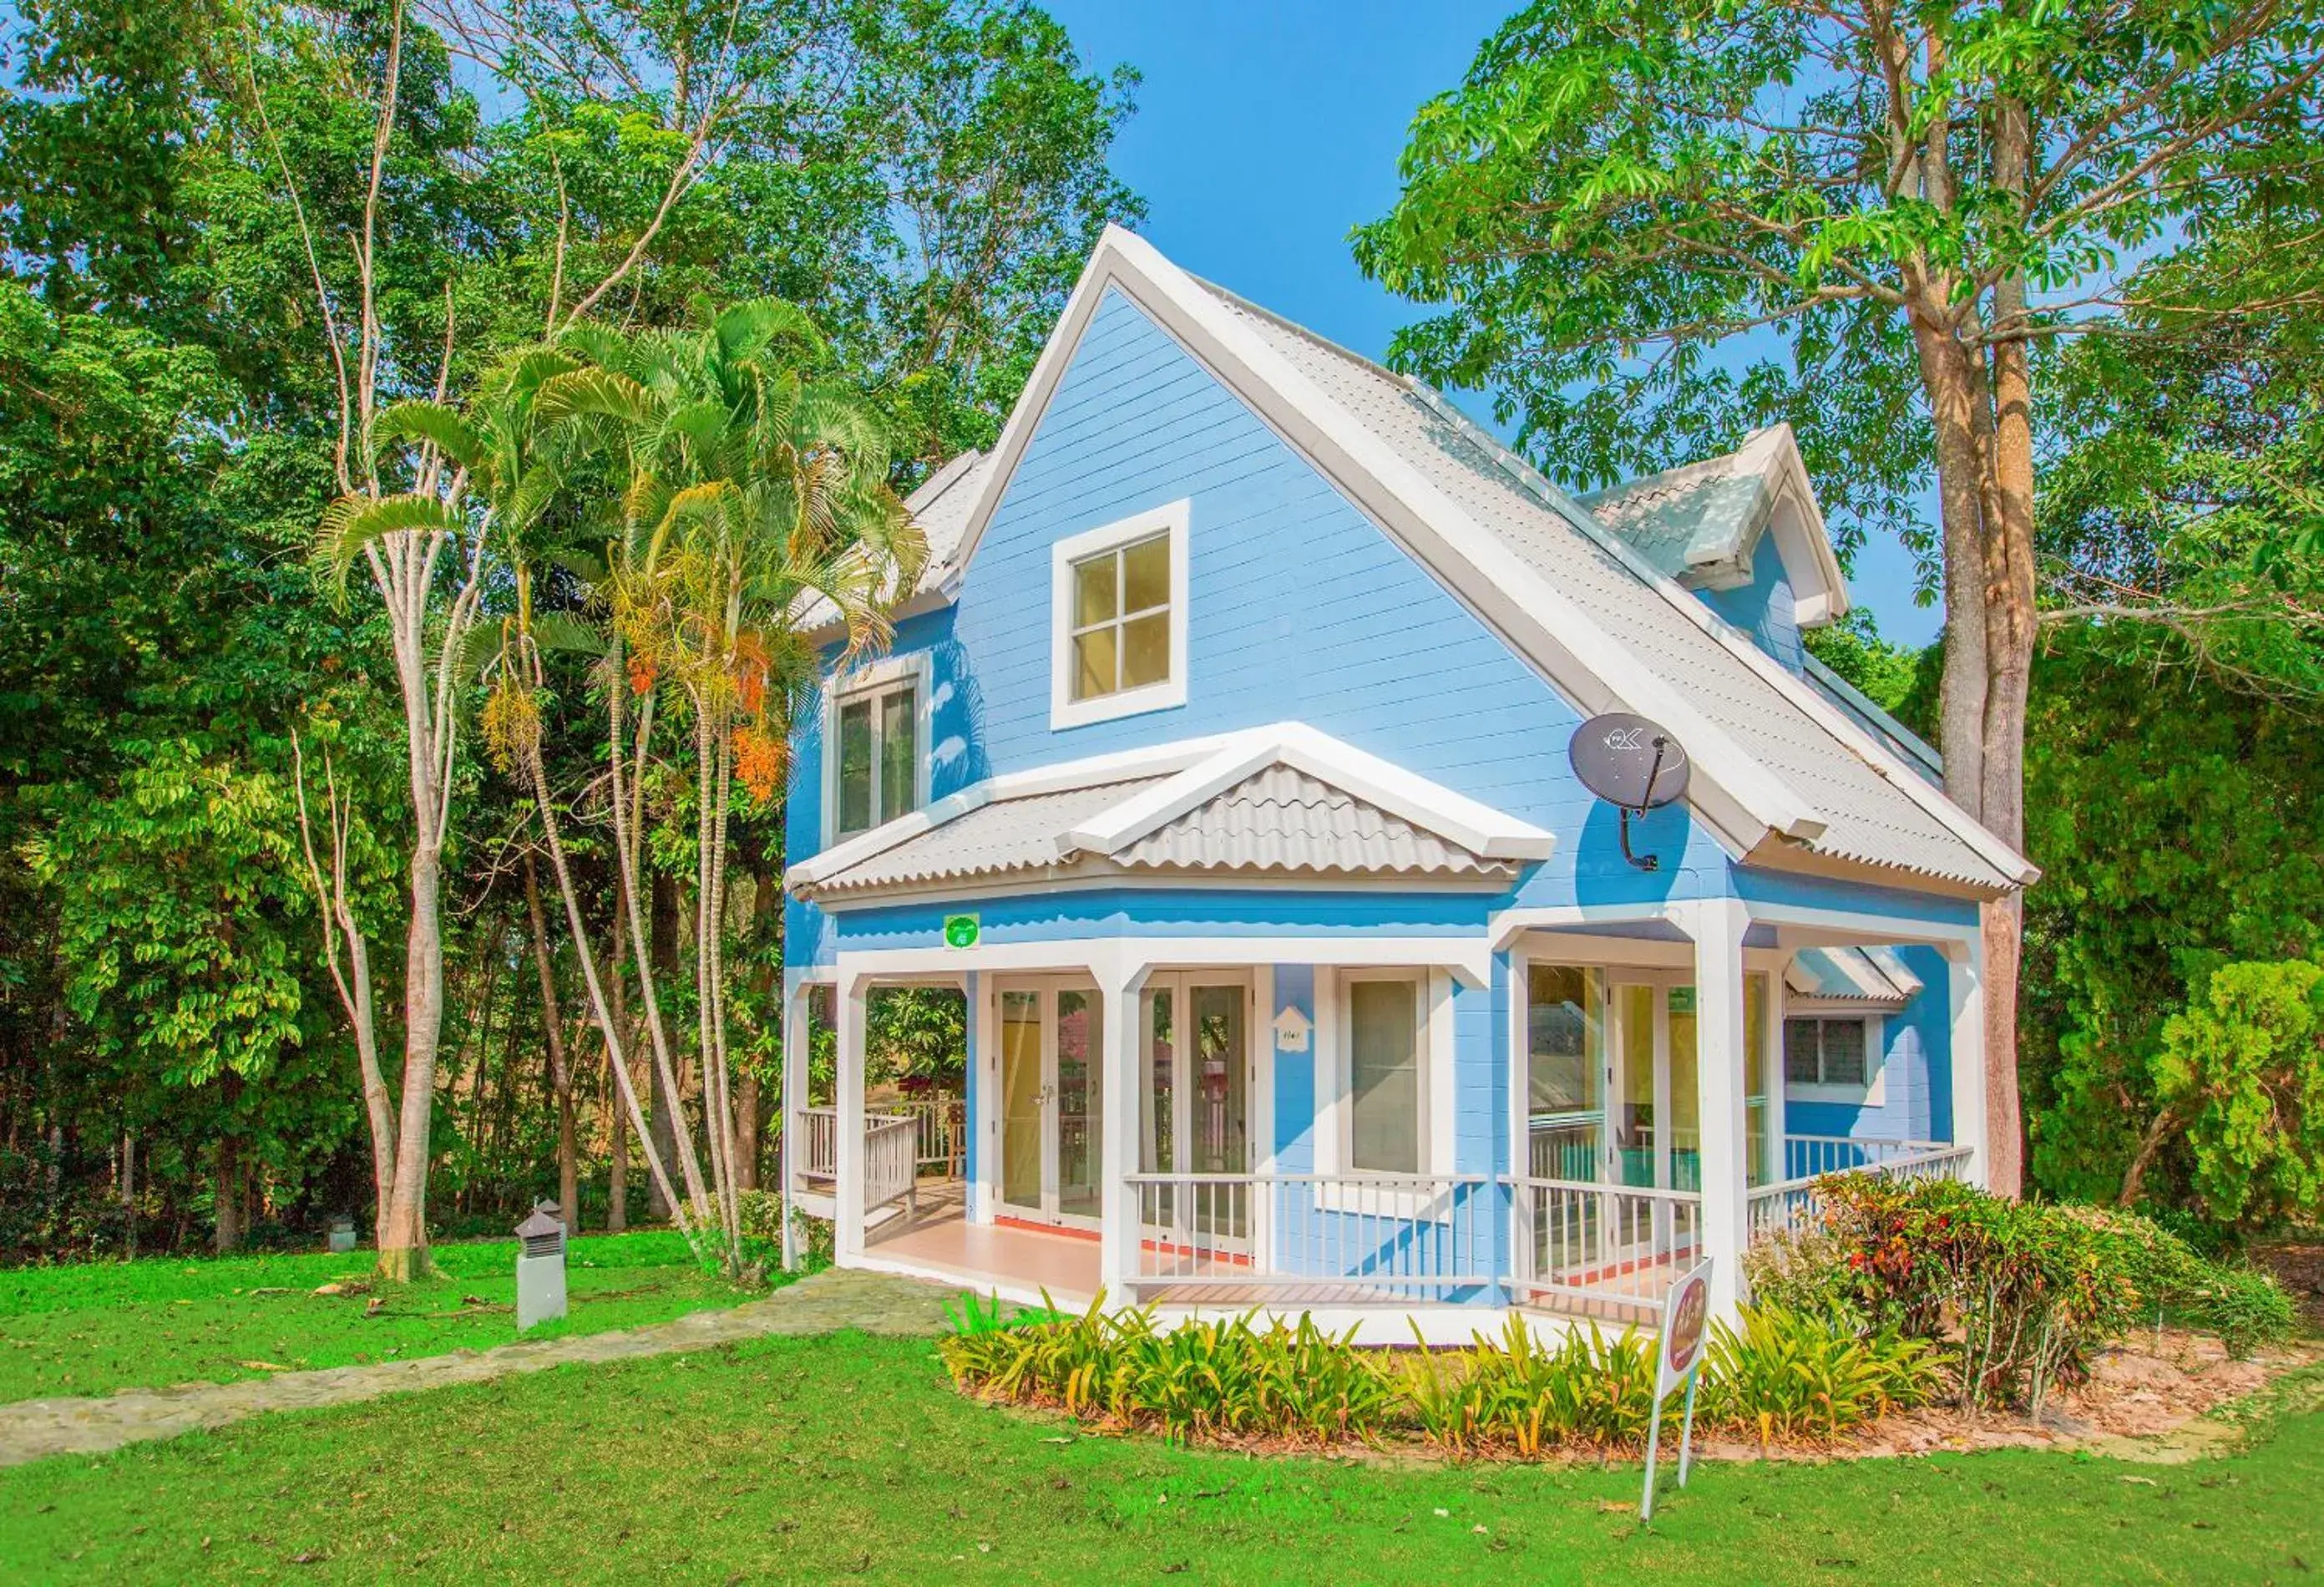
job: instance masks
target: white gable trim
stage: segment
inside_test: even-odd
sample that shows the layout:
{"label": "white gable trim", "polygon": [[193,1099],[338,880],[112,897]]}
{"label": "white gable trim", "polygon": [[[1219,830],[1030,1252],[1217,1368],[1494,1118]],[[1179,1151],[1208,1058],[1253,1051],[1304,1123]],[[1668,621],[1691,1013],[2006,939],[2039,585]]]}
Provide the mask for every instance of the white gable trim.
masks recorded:
{"label": "white gable trim", "polygon": [[1145,837],[1274,763],[1287,764],[1487,858],[1533,861],[1546,859],[1554,849],[1554,835],[1347,743],[1303,723],[1287,722],[1240,734],[1167,781],[1133,796],[1072,829],[1065,841],[1072,851],[1111,853]]}
{"label": "white gable trim", "polygon": [[[1202,285],[1132,233],[1108,226],[1003,431],[970,512],[947,589],[956,589],[1106,288],[1120,290],[1441,581],[1586,715],[1624,707],[1664,723],[1686,744],[1697,775],[1688,804],[1731,852],[1748,856],[1771,835],[1812,844],[1828,825],[1814,807],[1727,735],[1385,443],[1296,370]],[[2039,871],[1895,760],[1873,739],[1675,583],[1655,572],[1582,511],[1541,481],[1542,498],[1637,571],[1646,584],[1748,662],[1842,743],[2015,882],[2030,883]],[[1523,466],[1495,444],[1504,461]]]}

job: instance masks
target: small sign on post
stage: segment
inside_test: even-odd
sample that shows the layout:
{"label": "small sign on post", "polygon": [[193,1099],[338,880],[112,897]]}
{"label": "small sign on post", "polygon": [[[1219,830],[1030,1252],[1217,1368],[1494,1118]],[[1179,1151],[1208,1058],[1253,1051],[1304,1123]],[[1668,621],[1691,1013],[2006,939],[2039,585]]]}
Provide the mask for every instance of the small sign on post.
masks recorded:
{"label": "small sign on post", "polygon": [[521,1244],[517,1260],[517,1326],[520,1333],[542,1322],[562,1319],[567,1315],[566,1252],[567,1229],[559,1209],[555,1202],[541,1202],[514,1232]]}
{"label": "small sign on post", "polygon": [[1640,1514],[1642,1524],[1651,1524],[1655,1496],[1660,1416],[1665,1398],[1683,1382],[1686,1389],[1678,1483],[1683,1489],[1691,1467],[1691,1440],[1697,1382],[1708,1319],[1711,1260],[1707,1259],[1675,1280],[1666,1295],[1656,1347],[1656,1370]]}

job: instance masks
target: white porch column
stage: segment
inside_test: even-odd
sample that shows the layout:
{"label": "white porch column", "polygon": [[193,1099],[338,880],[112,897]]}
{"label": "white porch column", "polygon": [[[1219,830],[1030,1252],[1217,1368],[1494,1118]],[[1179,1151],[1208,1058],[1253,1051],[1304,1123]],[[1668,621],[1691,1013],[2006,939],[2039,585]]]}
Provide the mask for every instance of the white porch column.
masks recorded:
{"label": "white porch column", "polygon": [[1767,972],[1762,1075],[1766,1089],[1766,1127],[1768,1134],[1769,1162],[1765,1167],[1766,1183],[1779,1183],[1789,1176],[1786,1081],[1784,1056],[1784,1027],[1788,993],[1784,978],[1785,967],[1780,964]]}
{"label": "white porch column", "polygon": [[835,997],[836,1023],[835,1261],[844,1267],[861,1255],[864,1243],[865,1053],[869,983],[862,976],[843,973]]}
{"label": "white porch column", "polygon": [[1101,1210],[1102,1215],[1100,1280],[1111,1306],[1131,1305],[1140,1231],[1137,1199],[1127,1179],[1139,1163],[1139,1005],[1148,966],[1119,959],[1093,965],[1101,996]]}
{"label": "white porch column", "polygon": [[1744,1007],[1743,945],[1748,920],[1748,906],[1735,899],[1699,900],[1688,909],[1694,943],[1697,998],[1697,1076],[1700,1115],[1701,1213],[1704,1254],[1712,1260],[1711,1306],[1713,1315],[1732,1318],[1740,1301],[1742,1254],[1748,1242],[1747,1126],[1744,1085],[1744,1053],[1748,1034]]}
{"label": "white porch column", "polygon": [[799,1157],[799,1115],[808,1103],[809,1020],[807,1017],[807,985],[795,972],[785,971],[781,1020],[782,1062],[779,1094],[779,1158],[781,1217],[780,1243],[782,1268],[787,1271],[795,1270],[798,1258],[794,1226],[794,1209]]}
{"label": "white porch column", "polygon": [[1987,1064],[1984,996],[1985,954],[1981,937],[1974,934],[1945,945],[1950,1016],[1951,1141],[1971,1149],[1961,1175],[1969,1183],[1983,1188],[1987,1183],[1988,1151],[1986,1080]]}

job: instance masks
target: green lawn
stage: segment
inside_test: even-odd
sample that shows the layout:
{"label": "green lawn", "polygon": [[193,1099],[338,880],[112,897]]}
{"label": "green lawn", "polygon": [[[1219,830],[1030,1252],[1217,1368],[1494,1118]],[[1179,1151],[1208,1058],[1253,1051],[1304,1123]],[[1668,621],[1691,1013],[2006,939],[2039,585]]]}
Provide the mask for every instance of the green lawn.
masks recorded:
{"label": "green lawn", "polygon": [[1643,1536],[1636,1526],[1637,1468],[1455,1467],[1185,1453],[1145,1440],[1085,1438],[1056,1420],[968,1404],[945,1385],[930,1342],[843,1335],[777,1339],[612,1367],[572,1368],[324,1412],[260,1418],[216,1434],[0,1472],[0,1580],[594,1581],[1228,1582],[1553,1582],[1632,1577],[1677,1582],[2291,1582],[2324,1567],[2324,1414],[2284,1415],[2242,1453],[2174,1469],[2029,1452],[1852,1462],[1707,1466]]}
{"label": "green lawn", "polygon": [[[438,1246],[438,1282],[375,1291],[386,1303],[380,1315],[365,1315],[371,1295],[317,1296],[312,1291],[330,1280],[368,1278],[369,1253],[278,1255],[198,1260],[160,1259],[0,1271],[0,1401],[255,1376],[275,1368],[316,1368],[482,1348],[514,1340],[514,1241]],[[753,1297],[697,1270],[681,1237],[671,1232],[650,1231],[574,1241],[568,1255],[569,1317],[527,1336],[595,1332],[662,1320]],[[469,1296],[500,1309],[468,1307]]]}

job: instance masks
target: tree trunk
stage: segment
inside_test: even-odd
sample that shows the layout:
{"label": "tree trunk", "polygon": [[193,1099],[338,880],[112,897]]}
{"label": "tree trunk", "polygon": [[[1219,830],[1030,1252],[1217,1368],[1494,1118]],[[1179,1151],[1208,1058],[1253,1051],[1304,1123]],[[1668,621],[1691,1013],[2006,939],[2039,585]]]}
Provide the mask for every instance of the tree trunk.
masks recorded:
{"label": "tree trunk", "polygon": [[[624,1112],[617,1104],[612,1108],[612,1115],[606,1232],[615,1233],[625,1232],[627,1224],[628,1121]],[[612,1056],[607,1054],[607,1084],[610,1090],[617,1085],[611,1074]]]}
{"label": "tree trunk", "polygon": [[243,1237],[240,1144],[236,1136],[221,1136],[216,1149],[215,1170],[213,1250],[221,1255],[237,1248]]}
{"label": "tree trunk", "polygon": [[432,1276],[426,1231],[426,1187],[431,1156],[429,1141],[443,999],[443,960],[439,910],[440,871],[437,853],[424,842],[415,847],[410,867],[411,916],[407,939],[404,1070],[397,1139],[396,1172],[390,1212],[382,1234],[377,1270],[383,1278],[402,1283]]}
{"label": "tree trunk", "polygon": [[753,1190],[760,1188],[761,1172],[762,1091],[758,1074],[746,1070],[739,1076],[736,1088],[736,1170],[738,1189]]}
{"label": "tree trunk", "polygon": [[[651,914],[650,955],[659,983],[675,985],[678,973],[679,900],[675,881],[664,872],[655,872],[650,882]],[[678,1157],[678,1136],[680,1126],[679,1102],[659,1064],[652,1068],[650,1090],[651,1109],[650,1125],[655,1148],[666,1163]],[[673,1214],[658,1186],[649,1189],[649,1217],[666,1220]]]}
{"label": "tree trunk", "polygon": [[577,1164],[573,1093],[553,968],[548,945],[534,857],[528,849],[523,868],[526,901],[542,1002],[549,1088],[558,1110],[558,1204],[569,1235],[580,1231],[577,1181]]}

